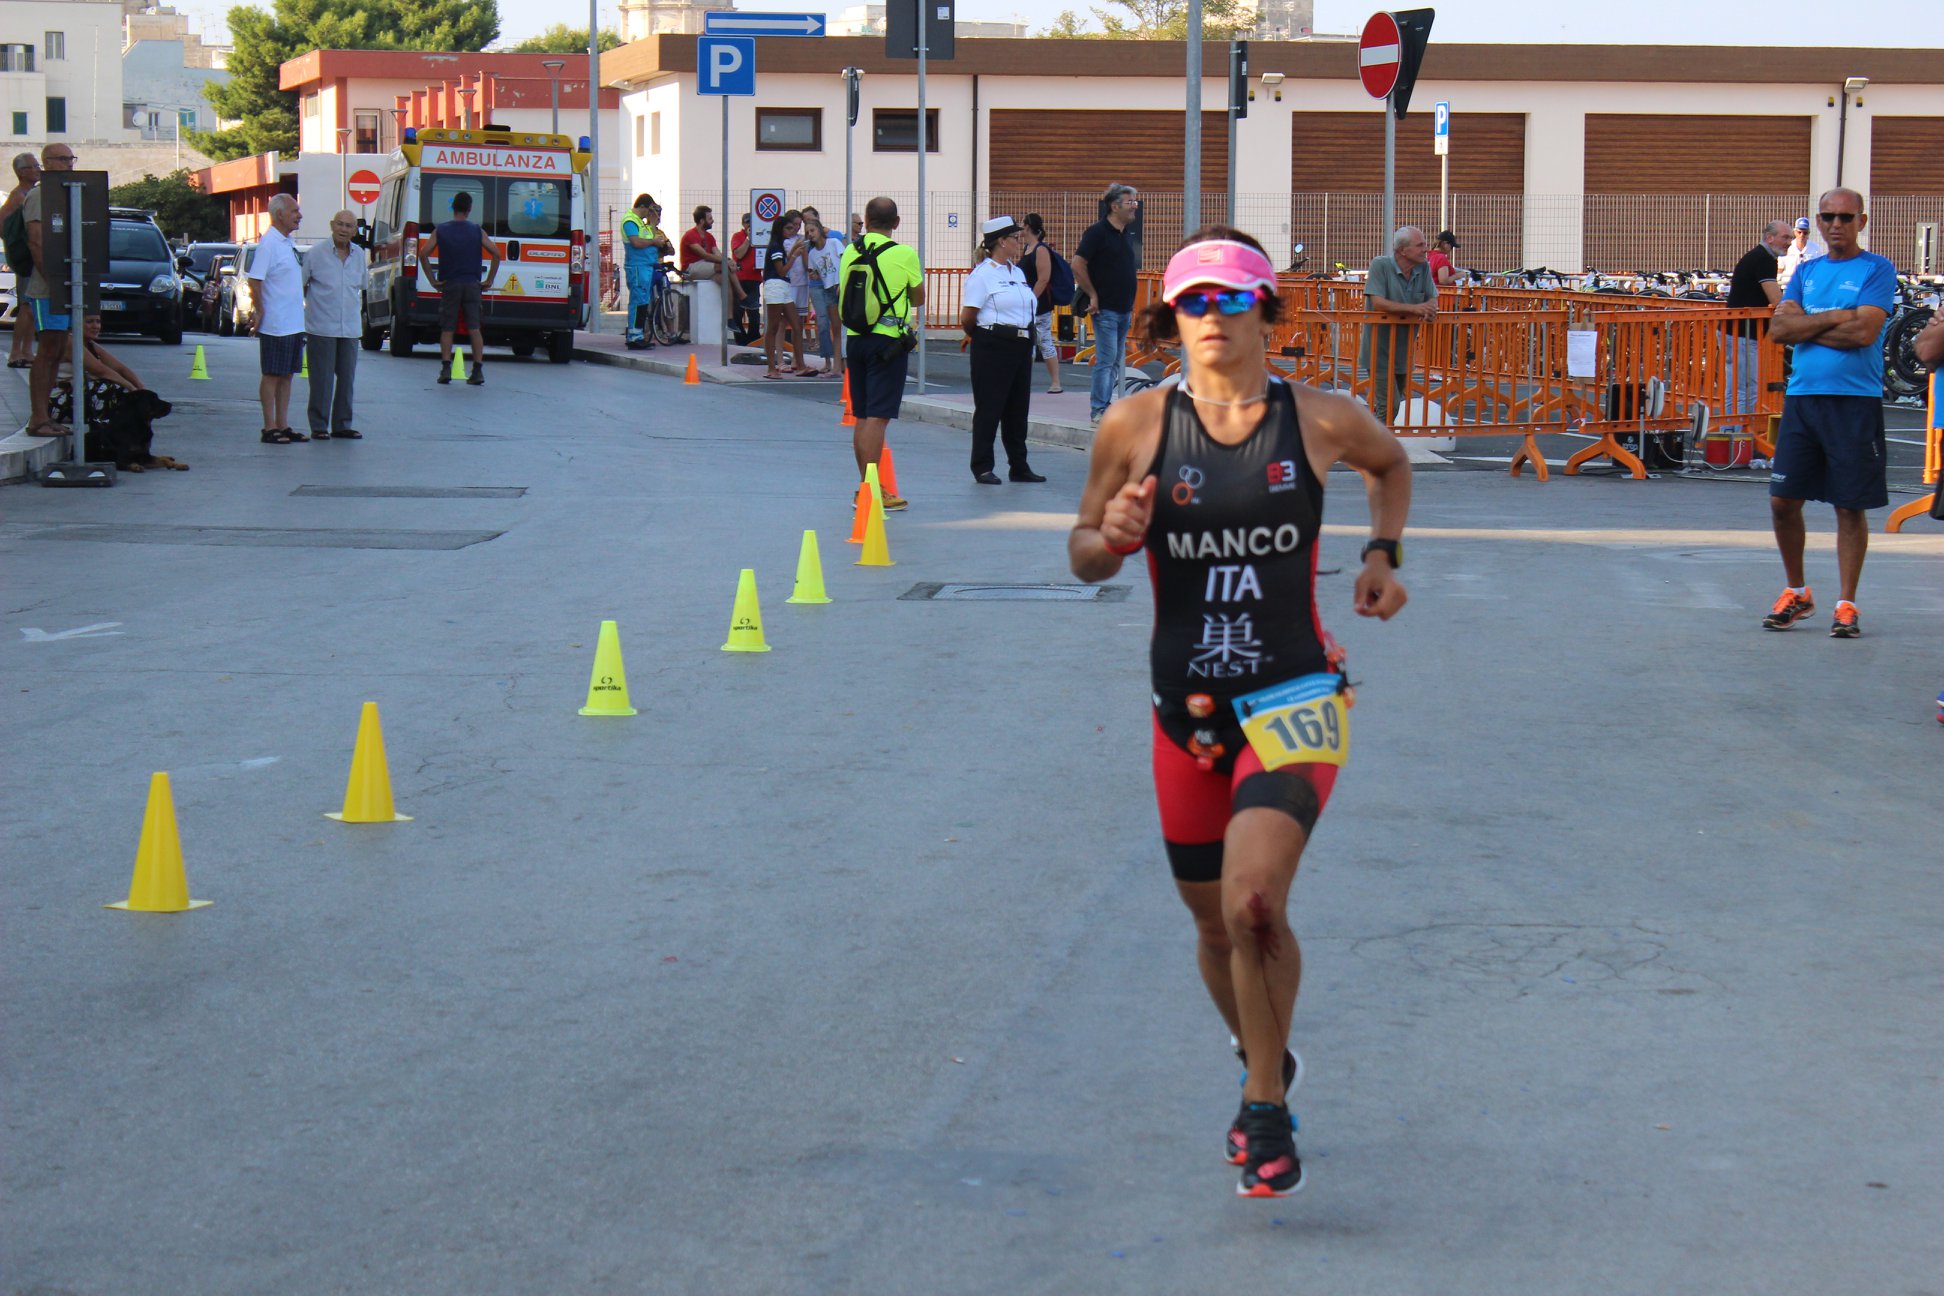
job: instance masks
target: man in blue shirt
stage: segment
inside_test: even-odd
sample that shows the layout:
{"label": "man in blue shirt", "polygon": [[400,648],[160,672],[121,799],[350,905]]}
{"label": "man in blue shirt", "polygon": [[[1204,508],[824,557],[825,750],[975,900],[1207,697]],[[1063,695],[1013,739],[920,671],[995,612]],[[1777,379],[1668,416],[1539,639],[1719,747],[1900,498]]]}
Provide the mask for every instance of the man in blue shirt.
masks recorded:
{"label": "man in blue shirt", "polygon": [[1813,498],[1835,506],[1840,589],[1830,635],[1848,639],[1861,635],[1855,598],[1867,547],[1867,509],[1887,506],[1882,373],[1882,333],[1898,296],[1895,268],[1887,258],[1862,250],[1859,237],[1868,224],[1860,193],[1839,187],[1819,198],[1817,221],[1829,249],[1826,256],[1802,263],[1790,280],[1772,321],[1770,339],[1795,347],[1771,477],[1771,520],[1789,584],[1762,623],[1769,630],[1787,630],[1814,611],[1813,596],[1805,580],[1803,502]]}

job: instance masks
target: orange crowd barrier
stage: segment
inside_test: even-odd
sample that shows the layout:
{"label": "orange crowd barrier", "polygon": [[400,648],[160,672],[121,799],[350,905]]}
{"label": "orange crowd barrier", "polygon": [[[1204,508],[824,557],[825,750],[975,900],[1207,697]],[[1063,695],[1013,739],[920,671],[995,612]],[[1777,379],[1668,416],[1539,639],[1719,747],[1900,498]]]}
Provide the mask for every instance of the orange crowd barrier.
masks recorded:
{"label": "orange crowd barrier", "polygon": [[1929,513],[1939,491],[1944,491],[1944,386],[1937,371],[1930,375],[1928,386],[1925,457],[1922,476],[1923,483],[1934,488],[1932,492],[1898,507],[1886,521],[1885,531],[1898,534],[1906,520]]}

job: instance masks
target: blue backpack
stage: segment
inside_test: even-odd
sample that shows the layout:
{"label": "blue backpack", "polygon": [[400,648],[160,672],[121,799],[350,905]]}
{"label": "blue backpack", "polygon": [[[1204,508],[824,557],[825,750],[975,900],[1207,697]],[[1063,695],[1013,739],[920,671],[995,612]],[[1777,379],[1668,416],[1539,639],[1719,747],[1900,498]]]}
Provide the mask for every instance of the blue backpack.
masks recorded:
{"label": "blue backpack", "polygon": [[1042,243],[1042,247],[1048,252],[1051,260],[1051,268],[1047,291],[1048,300],[1054,306],[1070,306],[1074,300],[1076,292],[1076,283],[1071,266],[1061,255],[1048,244]]}

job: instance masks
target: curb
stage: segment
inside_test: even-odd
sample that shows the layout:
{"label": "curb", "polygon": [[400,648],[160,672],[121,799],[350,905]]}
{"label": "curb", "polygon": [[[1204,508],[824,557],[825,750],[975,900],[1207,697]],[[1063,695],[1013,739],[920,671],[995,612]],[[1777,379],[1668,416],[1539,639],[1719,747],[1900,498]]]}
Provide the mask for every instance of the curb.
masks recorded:
{"label": "curb", "polygon": [[[908,396],[902,401],[899,421],[925,423],[969,432],[973,421],[970,408],[926,397]],[[627,368],[679,379],[686,376],[686,358],[680,362],[645,355],[576,347],[574,358],[593,364]],[[1028,441],[1085,451],[1092,447],[1094,429],[1091,424],[1068,419],[1028,419],[1027,431]],[[705,383],[737,387],[755,384],[756,376],[724,375],[720,366],[698,365],[698,377]]]}

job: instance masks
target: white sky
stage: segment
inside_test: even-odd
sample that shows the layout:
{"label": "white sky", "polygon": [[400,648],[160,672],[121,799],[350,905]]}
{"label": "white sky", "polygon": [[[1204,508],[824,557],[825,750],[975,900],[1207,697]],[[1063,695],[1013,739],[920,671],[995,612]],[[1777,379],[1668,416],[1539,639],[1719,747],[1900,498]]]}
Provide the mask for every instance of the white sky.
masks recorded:
{"label": "white sky", "polygon": [[[1614,0],[1610,3],[1536,4],[1531,0],[1430,0],[1439,13],[1431,39],[1457,42],[1741,45],[1764,44],[1944,48],[1944,29],[1934,4],[1912,0],[1856,0],[1844,5],[1785,6],[1772,0]],[[958,0],[960,18],[1025,21],[1036,32],[1067,7],[1088,17],[1087,0]],[[499,0],[503,39],[516,40],[563,20],[584,22],[585,8],[575,0]],[[1378,6],[1377,0],[1315,0],[1317,31],[1355,33]],[[742,9],[840,13],[852,0],[739,0]],[[176,8],[202,20],[203,28],[212,39],[222,35],[222,17],[230,6],[205,0],[176,0]],[[612,0],[600,0],[603,26],[617,22],[618,7]]]}

